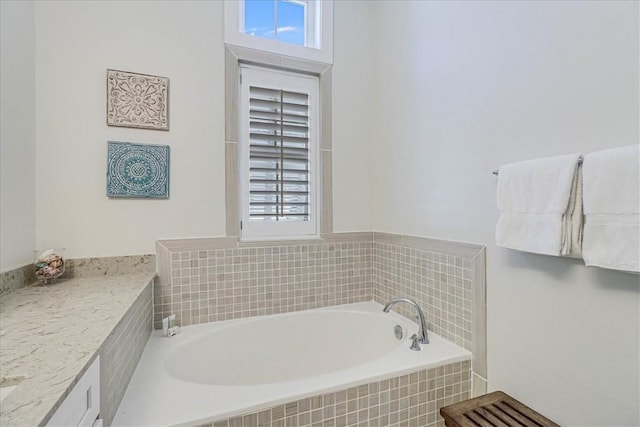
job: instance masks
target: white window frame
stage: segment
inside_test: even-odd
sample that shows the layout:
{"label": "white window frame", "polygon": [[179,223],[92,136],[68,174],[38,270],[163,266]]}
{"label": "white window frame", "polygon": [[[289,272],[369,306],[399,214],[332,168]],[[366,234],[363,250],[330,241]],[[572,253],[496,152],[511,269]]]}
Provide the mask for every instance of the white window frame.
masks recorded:
{"label": "white window frame", "polygon": [[[320,139],[319,127],[320,125],[319,80],[317,76],[301,74],[245,64],[241,64],[239,70],[241,81],[239,88],[238,119],[239,129],[239,188],[240,192],[239,205],[241,222],[240,241],[306,239],[319,237],[320,213],[320,198],[321,184],[319,163]],[[249,169],[250,165],[249,152],[249,90],[252,83],[259,86],[278,90],[282,89],[309,94],[309,162],[310,168],[309,177],[310,206],[308,221],[275,222],[264,222],[250,221]]]}
{"label": "white window frame", "polygon": [[305,42],[308,46],[302,46],[277,40],[248,35],[244,33],[244,0],[224,0],[224,15],[225,43],[237,46],[245,47],[298,58],[332,64],[333,60],[333,0],[294,0],[299,3],[306,3],[305,24]]}

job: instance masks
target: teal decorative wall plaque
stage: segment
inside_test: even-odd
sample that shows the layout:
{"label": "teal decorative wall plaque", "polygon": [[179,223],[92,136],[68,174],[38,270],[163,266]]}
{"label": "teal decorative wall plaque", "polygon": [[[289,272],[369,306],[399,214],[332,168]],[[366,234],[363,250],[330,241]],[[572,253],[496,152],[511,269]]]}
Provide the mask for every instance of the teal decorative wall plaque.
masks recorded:
{"label": "teal decorative wall plaque", "polygon": [[169,198],[169,156],[170,148],[166,145],[136,144],[129,143],[108,141],[107,197],[152,198]]}

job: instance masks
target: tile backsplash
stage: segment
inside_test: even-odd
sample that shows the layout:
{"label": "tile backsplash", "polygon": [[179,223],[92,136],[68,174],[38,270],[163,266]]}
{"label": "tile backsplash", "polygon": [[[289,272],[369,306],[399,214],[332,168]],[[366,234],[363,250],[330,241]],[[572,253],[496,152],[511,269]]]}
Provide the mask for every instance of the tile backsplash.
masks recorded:
{"label": "tile backsplash", "polygon": [[[483,246],[459,242],[445,241],[414,236],[380,233],[374,233],[374,258],[373,262],[374,300],[382,304],[397,296],[405,296],[416,300],[424,312],[428,328],[437,334],[473,352],[473,372],[486,379],[486,297],[485,250]],[[406,317],[414,319],[415,314],[411,305],[399,304],[393,308]]]}
{"label": "tile backsplash", "polygon": [[161,273],[155,296],[155,327],[159,329],[161,319],[167,315],[175,313],[179,324],[186,325],[245,317],[295,311],[348,303],[373,300],[372,242],[322,243],[317,244],[300,244],[284,246],[251,247],[171,252],[163,256],[170,261],[168,284]]}
{"label": "tile backsplash", "polygon": [[[386,243],[376,243],[374,249],[374,297],[377,302],[384,304],[395,296],[402,295],[416,300],[424,312],[429,329],[461,346],[470,349],[471,341],[471,263],[469,259]],[[410,305],[397,305],[393,308],[407,317],[416,317],[415,311]]]}
{"label": "tile backsplash", "polygon": [[[387,233],[364,232],[359,233],[333,233],[318,240],[240,243],[234,238],[166,240],[157,242],[158,278],[154,290],[154,328],[159,329],[163,317],[176,313],[178,324],[187,325],[245,317],[264,315],[373,300],[383,304],[393,297],[404,296],[415,299],[425,313],[429,329],[474,353],[474,372],[486,378],[485,287],[485,271],[484,246]],[[398,304],[393,308],[408,318],[416,318],[410,305]]]}

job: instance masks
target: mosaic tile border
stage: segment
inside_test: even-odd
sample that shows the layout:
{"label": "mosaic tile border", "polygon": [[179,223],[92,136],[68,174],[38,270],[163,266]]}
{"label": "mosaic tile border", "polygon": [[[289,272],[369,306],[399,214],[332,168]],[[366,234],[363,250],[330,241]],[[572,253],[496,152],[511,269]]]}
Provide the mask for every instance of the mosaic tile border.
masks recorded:
{"label": "mosaic tile border", "polygon": [[230,418],[201,425],[201,427],[253,427],[258,426],[271,427],[310,426],[314,427],[325,426],[343,427],[360,426],[387,426],[444,427],[444,422],[438,415],[439,408],[468,399],[471,392],[471,374],[469,361],[464,361],[362,385],[339,391],[305,398],[255,412],[246,413]]}

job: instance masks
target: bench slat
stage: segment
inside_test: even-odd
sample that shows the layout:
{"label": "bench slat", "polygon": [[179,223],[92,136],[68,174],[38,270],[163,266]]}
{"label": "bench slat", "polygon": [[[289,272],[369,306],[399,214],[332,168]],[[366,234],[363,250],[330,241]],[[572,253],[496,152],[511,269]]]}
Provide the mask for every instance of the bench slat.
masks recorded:
{"label": "bench slat", "polygon": [[444,419],[447,427],[560,427],[559,425],[501,391],[498,391],[441,408],[440,413]]}

